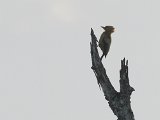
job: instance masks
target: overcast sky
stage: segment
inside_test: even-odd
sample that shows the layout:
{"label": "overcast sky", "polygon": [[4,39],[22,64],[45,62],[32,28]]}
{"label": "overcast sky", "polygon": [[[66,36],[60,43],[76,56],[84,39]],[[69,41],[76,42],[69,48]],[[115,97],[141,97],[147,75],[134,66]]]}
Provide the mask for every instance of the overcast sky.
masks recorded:
{"label": "overcast sky", "polygon": [[0,119],[3,120],[107,120],[117,120],[116,116],[114,116],[97,84],[93,71],[91,69],[90,46],[90,28],[92,27],[98,39],[103,31],[100,26],[113,25],[116,29],[112,36],[112,43],[110,51],[106,59],[103,59],[104,66],[111,81],[115,88],[119,91],[119,78],[120,60],[124,57],[129,60],[129,70],[130,84],[136,90],[131,97],[132,107],[136,120],[159,120],[160,94],[159,95],[160,87],[160,54],[160,13],[159,0],[101,0],[97,1],[89,0],[1,0],[0,3]]}

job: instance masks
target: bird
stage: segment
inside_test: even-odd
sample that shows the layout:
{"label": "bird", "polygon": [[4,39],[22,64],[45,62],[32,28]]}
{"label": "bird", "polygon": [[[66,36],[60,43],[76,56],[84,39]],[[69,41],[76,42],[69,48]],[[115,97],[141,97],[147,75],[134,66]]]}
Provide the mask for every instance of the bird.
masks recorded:
{"label": "bird", "polygon": [[98,42],[98,46],[99,46],[103,53],[100,59],[102,62],[102,59],[105,55],[105,59],[109,51],[111,43],[111,35],[114,31],[116,29],[112,26],[104,26],[106,27],[101,26],[105,31],[102,33]]}

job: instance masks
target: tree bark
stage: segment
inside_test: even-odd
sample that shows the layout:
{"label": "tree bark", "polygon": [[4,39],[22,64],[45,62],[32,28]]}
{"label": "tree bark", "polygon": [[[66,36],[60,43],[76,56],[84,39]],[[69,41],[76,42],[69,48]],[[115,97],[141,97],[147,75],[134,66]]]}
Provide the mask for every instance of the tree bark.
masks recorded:
{"label": "tree bark", "polygon": [[106,73],[106,71],[100,59],[100,58],[97,47],[97,39],[94,33],[93,29],[91,29],[91,41],[90,45],[91,49],[92,69],[95,74],[96,78],[97,78],[97,82],[100,88],[102,88],[105,98],[108,101],[109,105],[113,112],[118,118],[117,120],[135,120],[134,117],[134,115],[131,108],[131,100],[130,102],[132,92],[134,91],[134,88],[130,86],[129,82],[128,71],[128,59],[126,62],[125,57],[122,61],[121,59],[120,79],[119,81],[120,83],[120,92],[117,92],[113,86],[112,85]]}

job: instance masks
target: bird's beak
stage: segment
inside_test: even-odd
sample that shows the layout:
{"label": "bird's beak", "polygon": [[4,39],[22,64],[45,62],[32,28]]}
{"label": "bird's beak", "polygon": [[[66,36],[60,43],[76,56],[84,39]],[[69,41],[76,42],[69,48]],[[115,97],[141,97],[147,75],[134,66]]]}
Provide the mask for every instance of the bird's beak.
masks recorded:
{"label": "bird's beak", "polygon": [[115,30],[115,28],[113,28],[113,33]]}

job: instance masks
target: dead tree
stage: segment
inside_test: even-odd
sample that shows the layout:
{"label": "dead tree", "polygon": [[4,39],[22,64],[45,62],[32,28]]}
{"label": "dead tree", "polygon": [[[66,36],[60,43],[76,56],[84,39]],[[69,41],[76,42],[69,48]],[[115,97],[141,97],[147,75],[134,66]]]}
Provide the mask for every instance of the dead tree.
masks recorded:
{"label": "dead tree", "polygon": [[121,59],[120,79],[119,81],[120,83],[120,92],[116,91],[114,87],[112,85],[106,73],[106,71],[100,59],[100,57],[97,48],[97,39],[94,33],[93,29],[91,29],[91,44],[90,42],[91,51],[92,67],[91,67],[96,76],[98,85],[102,88],[105,98],[108,102],[109,105],[113,112],[118,118],[118,120],[135,120],[134,117],[134,115],[132,111],[130,103],[131,103],[130,98],[131,100],[131,95],[134,90],[134,88],[130,86],[129,82],[128,71],[128,59],[126,62],[125,57],[122,61]]}

